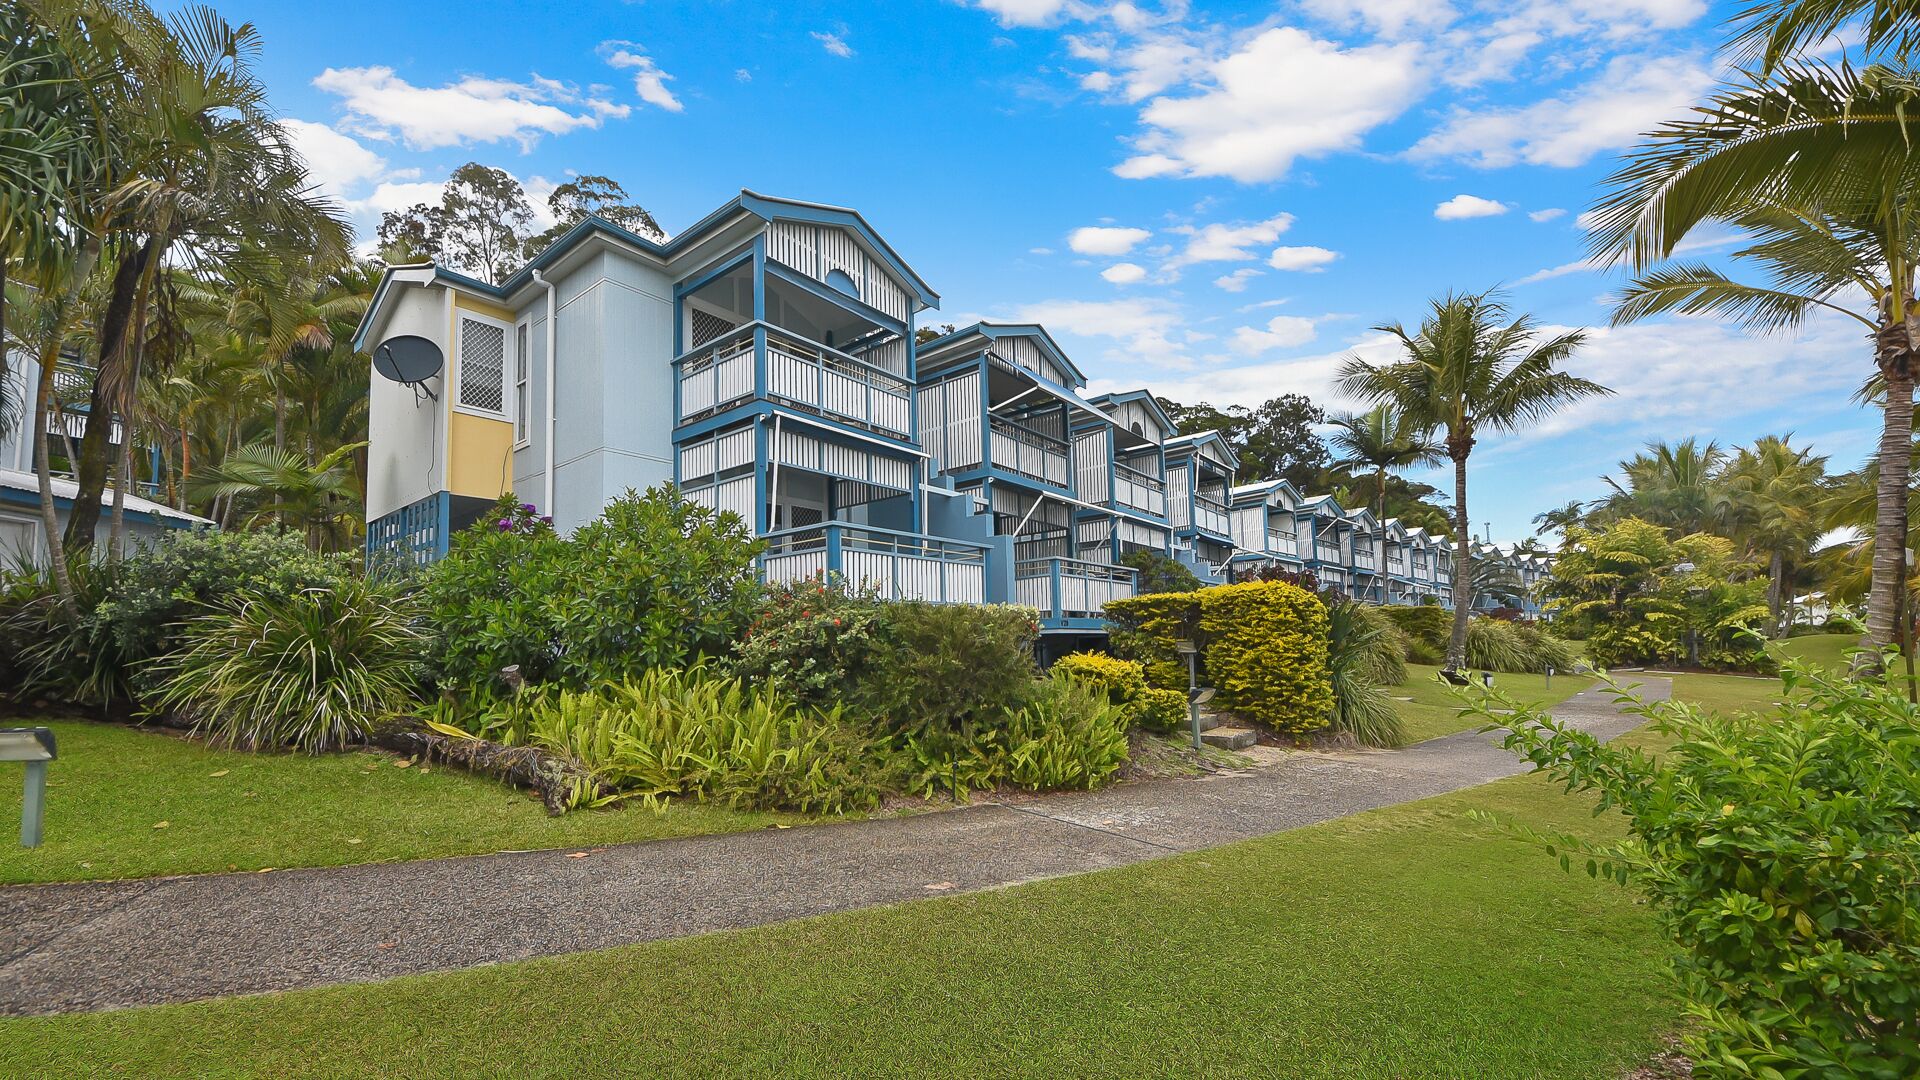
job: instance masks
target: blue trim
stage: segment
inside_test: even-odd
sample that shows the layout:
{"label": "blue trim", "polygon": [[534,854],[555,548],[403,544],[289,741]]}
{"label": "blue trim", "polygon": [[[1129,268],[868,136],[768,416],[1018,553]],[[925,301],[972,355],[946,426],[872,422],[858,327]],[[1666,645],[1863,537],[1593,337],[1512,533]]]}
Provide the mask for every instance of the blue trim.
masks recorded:
{"label": "blue trim", "polygon": [[[760,238],[756,237],[754,248],[725,260],[699,275],[676,283],[674,287],[674,297],[676,301],[751,262],[756,263],[756,271],[760,252]],[[675,355],[679,355],[680,351],[677,347]]]}
{"label": "blue trim", "polygon": [[1085,386],[1087,381],[1085,374],[1067,355],[1042,324],[1034,323],[998,323],[983,320],[940,336],[926,343],[925,349],[933,351],[973,335],[981,336],[990,342],[1009,337],[1031,337],[1039,342],[1044,353],[1060,367],[1076,379],[1075,387]]}
{"label": "blue trim", "polygon": [[834,290],[780,263],[762,258],[761,263],[763,276],[768,274],[851,313],[902,333],[908,332],[909,324],[884,313],[862,301]]}
{"label": "blue trim", "polygon": [[[213,527],[212,522],[182,521],[144,510],[128,507],[123,510],[126,517],[168,528],[186,529]],[[28,492],[8,487],[0,489],[0,501],[37,510],[41,507],[38,492]],[[55,495],[53,499],[56,510],[71,511],[74,502],[69,496]],[[107,504],[103,504],[103,511],[107,510]]]}
{"label": "blue trim", "polygon": [[1096,396],[1093,400],[1097,403],[1120,403],[1143,402],[1162,426],[1167,438],[1175,438],[1177,426],[1159,404],[1158,399],[1147,389],[1118,392],[1112,392]]}

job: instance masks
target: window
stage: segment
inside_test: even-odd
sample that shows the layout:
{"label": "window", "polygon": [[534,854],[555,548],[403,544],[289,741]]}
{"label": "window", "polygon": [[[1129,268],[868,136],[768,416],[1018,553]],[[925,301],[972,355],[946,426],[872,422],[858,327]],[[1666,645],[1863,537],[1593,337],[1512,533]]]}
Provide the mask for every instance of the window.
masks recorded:
{"label": "window", "polygon": [[531,399],[530,394],[530,343],[531,323],[522,321],[516,328],[514,367],[515,371],[513,409],[515,428],[515,441],[517,445],[526,445],[530,440]]}
{"label": "window", "polygon": [[456,406],[462,410],[507,419],[506,379],[508,364],[508,328],[506,324],[490,319],[463,313],[460,317],[458,343]]}

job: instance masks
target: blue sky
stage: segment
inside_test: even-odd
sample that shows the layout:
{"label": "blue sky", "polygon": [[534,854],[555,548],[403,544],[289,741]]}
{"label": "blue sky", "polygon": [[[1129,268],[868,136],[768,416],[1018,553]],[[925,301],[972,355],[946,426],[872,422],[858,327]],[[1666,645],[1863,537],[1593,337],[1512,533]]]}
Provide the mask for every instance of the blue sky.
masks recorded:
{"label": "blue sky", "polygon": [[[1817,321],[1795,337],[1754,339],[1716,321],[1689,319],[1605,329],[1610,277],[1586,267],[1580,219],[1621,146],[1702,95],[1722,69],[1715,50],[1729,6],[1694,0],[1305,0],[1275,5],[992,0],[768,5],[650,1],[567,5],[224,3],[223,14],[261,27],[272,97],[323,183],[369,236],[380,211],[431,198],[450,169],[475,159],[513,172],[536,198],[573,173],[611,175],[674,232],[743,188],[858,207],[944,297],[936,323],[984,317],[1043,320],[1103,390],[1145,385],[1179,400],[1250,404],[1292,390],[1339,410],[1325,383],[1345,354],[1390,355],[1373,324],[1418,319],[1429,296],[1505,284],[1512,304],[1550,327],[1597,327],[1573,368],[1621,391],[1520,437],[1488,436],[1476,453],[1471,489],[1476,530],[1517,539],[1538,510],[1603,492],[1600,476],[1647,439],[1701,434],[1729,444],[1788,429],[1848,467],[1869,450],[1878,420],[1847,400],[1867,372],[1866,344],[1849,325]],[[1725,253],[1726,239],[1705,236],[1699,254]]]}

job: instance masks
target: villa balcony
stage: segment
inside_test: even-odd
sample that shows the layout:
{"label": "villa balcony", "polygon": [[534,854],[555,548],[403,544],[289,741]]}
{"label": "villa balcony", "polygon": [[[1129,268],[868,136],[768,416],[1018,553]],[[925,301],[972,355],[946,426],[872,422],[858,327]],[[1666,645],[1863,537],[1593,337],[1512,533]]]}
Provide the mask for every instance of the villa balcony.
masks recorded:
{"label": "villa balcony", "polygon": [[1116,463],[1113,468],[1113,505],[1158,517],[1164,517],[1167,509],[1166,485],[1164,480],[1123,464]]}
{"label": "villa balcony", "polygon": [[1132,597],[1136,594],[1136,571],[1130,568],[1068,558],[1055,557],[1022,561],[1016,564],[1015,598],[1018,603],[1038,608],[1043,619],[1063,620],[1084,619],[1104,619],[1103,606],[1110,601]]}
{"label": "villa balcony", "polygon": [[1069,487],[1069,460],[1067,443],[998,416],[990,416],[989,421],[991,464],[1004,470],[1062,488]]}
{"label": "villa balcony", "polygon": [[1366,570],[1373,570],[1377,564],[1376,554],[1370,547],[1362,548],[1357,547],[1354,553],[1352,565],[1356,568]]}
{"label": "villa balcony", "polygon": [[768,549],[761,557],[762,572],[769,583],[782,584],[817,578],[843,581],[853,588],[874,588],[881,599],[929,601],[939,603],[985,603],[987,546],[832,521],[821,525],[777,531],[764,537]]}
{"label": "villa balcony", "polygon": [[900,376],[851,355],[782,330],[762,321],[742,326],[677,358],[680,422],[685,422],[711,415],[746,400],[758,398],[776,401],[895,437],[910,436],[913,396],[911,384]]}
{"label": "villa balcony", "polygon": [[1268,530],[1266,535],[1265,550],[1270,553],[1293,556],[1297,555],[1297,538],[1294,533],[1276,530]]}
{"label": "villa balcony", "polygon": [[1343,551],[1338,544],[1332,544],[1316,541],[1314,548],[1314,557],[1318,562],[1340,565],[1344,565],[1346,561]]}
{"label": "villa balcony", "polygon": [[1406,559],[1402,556],[1389,554],[1387,561],[1387,573],[1404,576],[1408,575],[1408,567]]}
{"label": "villa balcony", "polygon": [[1230,518],[1228,505],[1219,499],[1198,492],[1194,493],[1194,527],[1199,531],[1221,536],[1230,536]]}

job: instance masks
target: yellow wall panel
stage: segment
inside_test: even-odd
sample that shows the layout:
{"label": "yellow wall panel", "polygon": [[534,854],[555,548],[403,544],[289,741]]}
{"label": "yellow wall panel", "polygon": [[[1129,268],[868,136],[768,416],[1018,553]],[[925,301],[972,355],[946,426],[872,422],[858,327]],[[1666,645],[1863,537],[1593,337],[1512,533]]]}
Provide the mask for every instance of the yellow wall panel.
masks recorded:
{"label": "yellow wall panel", "polygon": [[513,430],[511,423],[454,411],[451,418],[448,458],[448,490],[454,494],[493,499],[505,493],[511,487]]}

